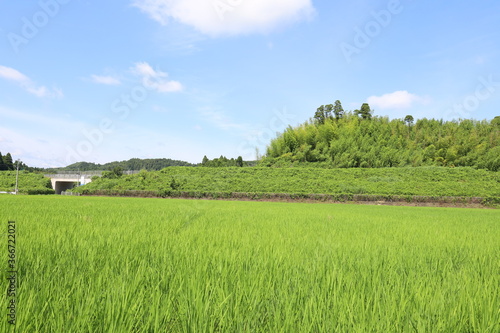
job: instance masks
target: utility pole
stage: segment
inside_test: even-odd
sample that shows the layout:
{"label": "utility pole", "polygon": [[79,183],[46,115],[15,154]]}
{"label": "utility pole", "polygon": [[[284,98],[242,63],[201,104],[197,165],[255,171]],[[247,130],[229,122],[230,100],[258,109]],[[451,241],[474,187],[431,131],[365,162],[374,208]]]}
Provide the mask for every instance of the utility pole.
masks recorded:
{"label": "utility pole", "polygon": [[18,184],[19,168],[20,161],[19,159],[15,162],[17,162],[17,169],[16,176],[15,191],[16,196],[18,193]]}

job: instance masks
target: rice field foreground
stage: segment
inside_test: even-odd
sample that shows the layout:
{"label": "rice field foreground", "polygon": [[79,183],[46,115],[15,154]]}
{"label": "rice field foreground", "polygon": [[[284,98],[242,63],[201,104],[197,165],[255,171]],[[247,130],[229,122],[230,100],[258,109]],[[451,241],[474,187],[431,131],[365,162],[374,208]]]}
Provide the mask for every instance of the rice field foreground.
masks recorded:
{"label": "rice field foreground", "polygon": [[9,219],[16,222],[16,257],[17,273],[15,326],[8,323],[9,272],[1,279],[2,296],[0,332],[35,332],[473,332],[500,332],[500,214],[498,210],[310,204],[294,203],[203,201],[125,198],[0,196],[0,220],[3,226],[2,264],[4,273],[8,270],[7,230]]}

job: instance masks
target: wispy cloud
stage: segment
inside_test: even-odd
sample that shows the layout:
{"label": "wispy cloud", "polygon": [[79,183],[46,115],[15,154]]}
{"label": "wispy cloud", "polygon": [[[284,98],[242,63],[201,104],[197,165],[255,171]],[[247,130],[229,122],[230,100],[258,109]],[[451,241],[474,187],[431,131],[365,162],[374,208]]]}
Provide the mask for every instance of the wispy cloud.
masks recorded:
{"label": "wispy cloud", "polygon": [[143,82],[146,87],[156,90],[157,92],[164,93],[179,92],[183,90],[184,88],[180,82],[172,80],[168,80],[168,73],[153,69],[147,62],[141,62],[135,64],[131,69],[133,73],[141,77]]}
{"label": "wispy cloud", "polygon": [[6,80],[11,81],[17,84],[29,93],[38,97],[43,98],[62,98],[63,94],[61,90],[56,88],[50,89],[44,86],[40,86],[33,82],[29,77],[24,74],[13,68],[2,66],[0,64],[0,77]]}
{"label": "wispy cloud", "polygon": [[385,94],[381,96],[372,96],[367,99],[367,102],[373,107],[384,109],[407,109],[411,107],[416,103],[422,104],[426,104],[428,102],[428,98],[423,97],[413,94],[412,94],[407,91],[396,91],[396,92]]}
{"label": "wispy cloud", "polygon": [[228,118],[222,111],[217,111],[210,107],[206,107],[199,110],[199,112],[206,121],[223,130],[238,130],[240,131],[248,129],[245,125],[235,123]]}
{"label": "wispy cloud", "polygon": [[112,76],[107,76],[91,75],[91,79],[94,83],[108,85],[120,85],[121,83],[121,81],[119,79]]}
{"label": "wispy cloud", "polygon": [[164,25],[173,20],[190,26],[204,34],[215,37],[223,35],[233,35],[268,32],[273,29],[287,23],[298,21],[312,17],[315,11],[311,0],[256,0],[246,1],[198,0],[133,0],[132,5],[149,15],[152,19]]}
{"label": "wispy cloud", "polygon": [[52,129],[60,133],[65,133],[69,134],[74,133],[74,129],[83,127],[84,123],[78,121],[74,121],[66,120],[62,118],[55,116],[44,115],[39,113],[32,112],[28,112],[15,110],[11,108],[7,108],[0,106],[0,117],[4,119],[10,119],[20,121],[24,123],[32,123],[40,126],[41,125],[47,129]]}
{"label": "wispy cloud", "polygon": [[152,108],[153,111],[157,113],[162,113],[166,114],[170,112],[168,108],[166,108],[163,106],[157,105],[153,105]]}

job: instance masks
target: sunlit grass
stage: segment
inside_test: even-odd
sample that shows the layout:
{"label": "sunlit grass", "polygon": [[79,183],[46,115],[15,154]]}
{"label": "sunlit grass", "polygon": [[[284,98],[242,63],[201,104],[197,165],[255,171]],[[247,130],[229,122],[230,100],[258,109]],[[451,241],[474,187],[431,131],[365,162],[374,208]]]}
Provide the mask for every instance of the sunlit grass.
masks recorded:
{"label": "sunlit grass", "polygon": [[[0,201],[0,221],[6,227],[8,219],[17,221],[17,249],[19,274],[17,332],[500,332],[500,214],[498,210],[486,210],[340,205],[113,198],[1,196]],[[0,331],[7,332],[12,329],[3,315]],[[6,290],[6,279],[2,279],[2,289]]]}

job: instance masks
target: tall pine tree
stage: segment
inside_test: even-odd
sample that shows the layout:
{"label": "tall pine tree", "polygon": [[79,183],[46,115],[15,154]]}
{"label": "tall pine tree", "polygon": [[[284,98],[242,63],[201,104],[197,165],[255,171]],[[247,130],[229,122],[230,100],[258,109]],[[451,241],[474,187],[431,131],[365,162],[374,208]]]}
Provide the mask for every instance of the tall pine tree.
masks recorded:
{"label": "tall pine tree", "polygon": [[372,118],[372,111],[368,103],[363,103],[361,107],[361,110],[357,113],[364,119],[368,119],[368,120]]}
{"label": "tall pine tree", "polygon": [[2,155],[0,151],[0,171],[3,171],[8,170],[6,164],[5,164],[3,156]]}
{"label": "tall pine tree", "polygon": [[4,163],[8,171],[9,170],[15,170],[14,165],[12,157],[10,153],[7,153],[3,158]]}
{"label": "tall pine tree", "polygon": [[335,117],[337,120],[342,118],[344,114],[344,110],[342,106],[340,101],[336,99],[334,107],[334,111]]}

